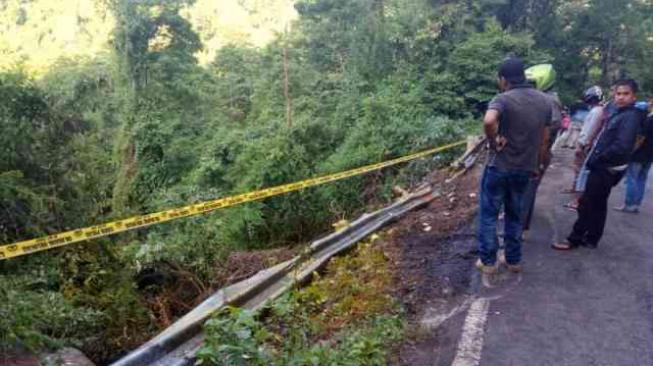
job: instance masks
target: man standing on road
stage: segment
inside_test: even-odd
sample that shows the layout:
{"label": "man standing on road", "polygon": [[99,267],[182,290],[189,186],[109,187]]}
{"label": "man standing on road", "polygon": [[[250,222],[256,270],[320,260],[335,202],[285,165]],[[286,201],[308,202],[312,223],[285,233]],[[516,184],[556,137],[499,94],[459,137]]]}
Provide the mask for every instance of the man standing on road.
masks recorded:
{"label": "man standing on road", "polygon": [[638,213],[644,197],[649,171],[653,162],[653,105],[649,105],[650,111],[652,112],[644,122],[640,135],[642,139],[642,143],[634,153],[628,167],[626,174],[626,191],[625,202],[623,206],[615,208],[616,210],[629,213]]}
{"label": "man standing on road", "polygon": [[578,218],[571,233],[565,242],[551,244],[555,250],[568,250],[583,246],[591,248],[596,248],[603,234],[607,213],[607,202],[612,189],[620,181],[624,174],[633,151],[644,114],[633,105],[637,101],[638,84],[633,80],[629,79],[615,82],[615,90],[614,101],[618,110],[607,122],[586,162],[586,166],[590,171],[583,194],[580,199],[578,210]]}
{"label": "man standing on road", "polygon": [[552,65],[548,64],[542,64],[531,67],[525,71],[527,81],[534,85],[537,89],[543,91],[550,99],[551,109],[551,123],[549,129],[548,149],[547,158],[543,163],[540,173],[531,177],[524,196],[524,200],[522,210],[522,219],[523,229],[522,240],[526,240],[535,207],[536,196],[542,179],[550,163],[551,151],[557,135],[561,129],[563,116],[562,113],[563,107],[558,95],[552,89],[555,83],[556,74]]}
{"label": "man standing on road", "polygon": [[526,82],[523,62],[516,58],[509,58],[499,67],[498,82],[502,93],[496,96],[490,103],[484,119],[484,130],[491,147],[491,154],[483,175],[480,190],[480,205],[478,238],[479,242],[479,259],[476,264],[478,269],[489,274],[497,271],[497,260],[498,240],[496,231],[498,216],[503,205],[505,213],[505,259],[509,270],[515,272],[521,271],[522,221],[521,217],[524,197],[531,175],[542,173],[543,162],[547,160],[549,131],[552,113],[551,99],[545,94],[537,90]]}
{"label": "man standing on road", "polygon": [[572,188],[563,190],[563,193],[572,193],[577,195],[573,201],[565,204],[565,207],[577,211],[580,194],[584,189],[584,182],[586,178],[587,172],[585,172],[585,162],[595,139],[599,134],[603,126],[604,107],[600,104],[603,96],[601,87],[593,86],[585,91],[583,95],[583,101],[591,108],[585,119],[577,143],[574,162],[574,178]]}

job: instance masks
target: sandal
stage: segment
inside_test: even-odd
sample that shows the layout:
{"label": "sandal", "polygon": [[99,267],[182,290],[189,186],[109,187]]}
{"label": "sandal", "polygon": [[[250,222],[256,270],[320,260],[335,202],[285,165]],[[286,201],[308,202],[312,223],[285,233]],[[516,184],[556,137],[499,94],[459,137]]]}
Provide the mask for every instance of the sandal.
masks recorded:
{"label": "sandal", "polygon": [[572,201],[563,205],[563,207],[571,211],[576,212],[578,211],[578,203],[574,201]]}
{"label": "sandal", "polygon": [[559,243],[554,243],[551,245],[552,249],[562,251],[567,251],[572,250],[578,247],[579,245],[572,243],[568,241],[564,241]]}

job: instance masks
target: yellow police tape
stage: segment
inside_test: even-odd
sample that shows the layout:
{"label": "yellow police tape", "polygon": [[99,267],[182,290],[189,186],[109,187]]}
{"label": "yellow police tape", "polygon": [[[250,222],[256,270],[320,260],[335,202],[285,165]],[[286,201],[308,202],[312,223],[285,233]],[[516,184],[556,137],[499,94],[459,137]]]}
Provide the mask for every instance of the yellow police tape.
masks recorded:
{"label": "yellow police tape", "polygon": [[465,140],[458,142],[380,163],[329,175],[251,192],[204,202],[150,214],[133,217],[100,225],[69,231],[7,245],[0,246],[0,260],[16,257],[68,245],[78,242],[107,236],[169,221],[200,214],[204,214],[215,210],[240,204],[264,199],[270,197],[352,177],[423,157],[466,144]]}

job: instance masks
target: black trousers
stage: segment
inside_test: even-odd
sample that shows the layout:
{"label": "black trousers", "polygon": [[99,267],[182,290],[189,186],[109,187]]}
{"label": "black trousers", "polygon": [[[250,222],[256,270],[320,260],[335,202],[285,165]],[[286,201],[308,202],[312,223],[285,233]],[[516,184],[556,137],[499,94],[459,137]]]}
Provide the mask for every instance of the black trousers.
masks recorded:
{"label": "black trousers", "polygon": [[542,177],[531,177],[529,180],[528,186],[525,194],[524,195],[523,209],[522,214],[523,230],[526,231],[530,230],[530,226],[533,216],[536,197]]}
{"label": "black trousers", "polygon": [[568,239],[569,242],[574,245],[583,245],[596,246],[600,240],[603,234],[607,215],[607,209],[608,201],[612,188],[617,185],[622,178],[624,174],[623,172],[617,173],[611,172],[605,169],[592,169],[589,174],[585,189],[579,201],[578,214],[578,218]]}

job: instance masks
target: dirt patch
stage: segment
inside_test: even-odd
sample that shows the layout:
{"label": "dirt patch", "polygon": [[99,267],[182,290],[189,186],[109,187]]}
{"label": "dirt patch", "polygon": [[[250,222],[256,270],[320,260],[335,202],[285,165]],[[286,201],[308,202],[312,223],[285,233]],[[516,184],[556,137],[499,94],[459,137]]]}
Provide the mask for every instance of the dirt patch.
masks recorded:
{"label": "dirt patch", "polygon": [[471,227],[478,205],[478,193],[479,169],[475,169],[452,182],[446,183],[447,173],[438,171],[430,177],[433,184],[440,189],[441,197],[433,201],[424,209],[410,213],[388,231],[389,235],[388,242],[384,249],[396,267],[396,283],[395,296],[401,300],[407,313],[409,324],[408,337],[398,349],[390,363],[397,365],[433,365],[434,361],[432,352],[438,348],[439,336],[436,332],[423,332],[423,320],[434,309],[454,303],[468,291],[470,283],[470,273],[475,256],[474,236]]}
{"label": "dirt patch", "polygon": [[235,283],[253,276],[260,271],[291,259],[299,253],[300,249],[298,246],[294,248],[281,248],[268,250],[246,251],[240,251],[232,253],[227,260],[217,271],[217,276],[216,281],[212,283],[212,288],[217,289]]}
{"label": "dirt patch", "polygon": [[176,320],[191,310],[219,289],[250,277],[260,271],[290,259],[297,255],[299,248],[280,248],[268,250],[240,251],[231,253],[224,263],[217,268],[213,279],[208,285],[191,272],[173,263],[161,263],[153,273],[140,274],[139,283],[145,283],[144,296],[146,302],[155,317],[158,328],[163,329],[169,326]]}
{"label": "dirt patch", "polygon": [[462,254],[455,250],[456,239],[474,237],[469,228],[471,222],[477,211],[478,203],[478,172],[475,170],[450,183],[445,183],[444,173],[438,173],[434,178],[435,183],[441,187],[441,198],[435,199],[424,209],[410,213],[390,230],[391,238],[390,242],[394,247],[391,254],[398,268],[399,284],[403,284],[397,289],[410,313],[416,313],[420,304],[437,296],[448,295],[451,289],[439,277],[450,274],[455,275],[455,268],[451,268],[451,256],[460,257],[467,261],[472,254],[466,247]]}
{"label": "dirt patch", "polygon": [[37,357],[32,355],[0,355],[0,366],[39,366],[40,363]]}
{"label": "dirt patch", "polygon": [[477,212],[478,202],[478,170],[473,170],[451,182],[445,182],[448,175],[444,172],[437,172],[431,175],[430,180],[440,193],[441,197],[434,200],[424,209],[410,213],[393,228],[398,231],[398,236],[415,234],[419,232],[432,239],[440,239],[448,237]]}

